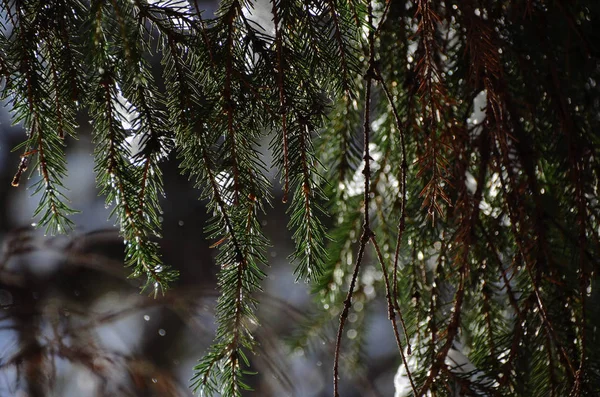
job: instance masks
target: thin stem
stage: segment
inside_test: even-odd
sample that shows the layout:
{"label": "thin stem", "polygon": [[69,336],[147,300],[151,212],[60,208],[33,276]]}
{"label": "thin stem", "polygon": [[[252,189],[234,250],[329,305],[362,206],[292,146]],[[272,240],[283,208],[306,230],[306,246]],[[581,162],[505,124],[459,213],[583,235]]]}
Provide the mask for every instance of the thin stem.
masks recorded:
{"label": "thin stem", "polygon": [[334,381],[333,379],[334,396],[339,397],[339,360],[343,331],[347,317],[348,317],[349,311],[352,305],[351,301],[357,278],[364,254],[366,244],[369,239],[364,231],[362,234],[357,259],[355,264],[353,273],[348,293],[344,303],[344,308],[340,316],[340,323],[338,328],[334,356],[333,375]]}
{"label": "thin stem", "polygon": [[[374,67],[374,39],[373,30],[370,30],[368,38],[369,42],[369,60],[368,69],[364,76],[365,80],[365,105],[363,130],[364,140],[364,157],[365,164],[362,172],[364,176],[364,198],[363,202],[364,214],[363,232],[361,236],[360,245],[352,277],[347,296],[344,302],[344,308],[340,316],[340,321],[337,334],[334,358],[333,378],[334,397],[339,397],[339,358],[344,327],[352,304],[352,298],[355,285],[363,258],[366,245],[369,240],[373,235],[370,225],[369,213],[370,193],[370,162],[372,159],[369,152],[370,134],[370,120],[371,86],[372,80],[375,76]],[[372,6],[369,1],[368,8],[368,15],[369,27],[372,23]]]}

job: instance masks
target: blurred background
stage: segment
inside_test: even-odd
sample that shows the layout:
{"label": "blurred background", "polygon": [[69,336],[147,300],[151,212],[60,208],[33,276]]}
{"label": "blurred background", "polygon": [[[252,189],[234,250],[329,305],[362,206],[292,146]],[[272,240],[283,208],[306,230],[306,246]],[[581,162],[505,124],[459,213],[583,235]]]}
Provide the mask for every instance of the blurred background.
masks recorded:
{"label": "blurred background", "polygon": [[[18,167],[19,153],[10,151],[26,137],[22,127],[11,125],[9,110],[3,106],[0,110],[0,348],[0,397],[83,396],[192,396],[189,386],[195,364],[211,343],[215,329],[213,310],[217,296],[215,275],[218,270],[213,261],[216,251],[204,237],[203,230],[207,217],[204,203],[198,200],[199,192],[180,174],[174,153],[163,164],[166,197],[163,201],[163,238],[160,242],[164,261],[180,271],[180,279],[167,296],[155,298],[140,294],[137,281],[128,279],[129,270],[123,268],[123,243],[105,202],[96,189],[89,118],[81,114],[78,140],[66,138],[69,177],[65,181],[73,207],[82,212],[72,217],[78,228],[68,236],[44,236],[43,230],[36,229],[33,214],[38,200],[28,188],[38,176],[36,172],[18,187],[11,187],[11,180]],[[332,392],[332,366],[337,317],[306,339],[307,325],[319,310],[307,284],[294,282],[293,270],[287,259],[292,249],[285,206],[281,202],[277,175],[273,172],[274,200],[262,223],[272,245],[269,252],[270,264],[259,311],[260,327],[255,331],[259,344],[258,354],[251,357],[252,367],[258,374],[247,379],[255,391],[246,394],[258,396],[329,396]],[[374,308],[365,334],[356,339],[356,331],[343,341],[346,346],[361,342],[361,365],[343,371],[342,390],[344,396],[391,396],[398,358],[392,331],[383,304]],[[209,18],[216,8],[215,2],[199,2]],[[269,165],[268,142],[263,142],[265,160]],[[257,10],[255,18],[269,22],[269,18]]]}

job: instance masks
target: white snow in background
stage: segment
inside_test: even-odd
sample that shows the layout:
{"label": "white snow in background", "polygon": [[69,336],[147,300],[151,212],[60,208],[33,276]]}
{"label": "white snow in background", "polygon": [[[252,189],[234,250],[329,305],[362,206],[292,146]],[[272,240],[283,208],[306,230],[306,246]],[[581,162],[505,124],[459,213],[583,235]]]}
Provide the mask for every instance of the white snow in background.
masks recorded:
{"label": "white snow in background", "polygon": [[468,171],[467,170],[465,174],[466,176],[466,186],[468,190],[471,194],[475,194],[477,187],[477,182],[474,176]]}
{"label": "white snow in background", "polygon": [[234,196],[232,188],[234,184],[234,180],[231,174],[225,171],[221,171],[214,177],[221,190],[221,194],[225,204],[231,206],[234,202]]}
{"label": "white snow in background", "polygon": [[473,99],[473,111],[467,120],[467,121],[470,126],[474,126],[482,123],[486,116],[485,110],[487,101],[487,90],[483,90]]}
{"label": "white snow in background", "polygon": [[272,4],[270,0],[258,0],[253,2],[253,6],[251,9],[245,8],[243,11],[246,18],[253,22],[254,22],[253,27],[257,28],[258,27],[262,28],[263,32],[264,33],[270,36],[275,36],[275,31],[273,19],[272,8]]}
{"label": "white snow in background", "polygon": [[129,153],[129,161],[134,165],[141,166],[145,163],[137,157],[143,148],[143,134],[139,134],[138,131],[140,127],[139,122],[140,115],[134,105],[123,95],[119,86],[117,84],[117,98],[112,102],[117,111],[117,115],[123,129],[132,133],[124,139]]}
{"label": "white snow in background", "polygon": [[[470,374],[469,379],[473,382],[492,385],[494,381],[485,377],[483,372],[478,370],[463,352],[465,348],[461,343],[455,341],[450,349],[446,358],[445,363],[451,372],[457,374]],[[401,364],[394,378],[395,393],[394,397],[405,397],[411,394],[412,390],[406,371],[405,365]],[[411,374],[417,370],[418,366],[415,354],[406,357]],[[458,388],[453,396],[457,397],[463,397]],[[486,396],[486,394],[478,393],[477,396]],[[432,396],[431,392],[427,392],[426,396]],[[416,340],[413,340],[413,346],[416,345]]]}
{"label": "white snow in background", "polygon": [[[364,179],[363,170],[366,162],[363,159],[354,173],[352,178],[349,182],[340,184],[340,190],[346,190],[348,196],[350,197],[364,194]],[[369,143],[369,151],[372,159],[370,162],[371,171],[378,169],[382,154],[378,149],[377,145],[373,143]],[[387,174],[388,182],[391,186],[399,186],[399,183],[394,176]]]}
{"label": "white snow in background", "polygon": [[139,119],[139,113],[129,100],[123,95],[121,89],[118,84],[116,84],[117,96],[116,100],[113,100],[113,105],[116,110],[123,129],[128,130],[134,130],[139,128],[139,125],[136,124],[136,120]]}
{"label": "white snow in background", "polygon": [[142,134],[133,133],[125,138],[125,142],[129,151],[129,161],[134,165],[140,167],[144,165],[144,161],[138,157],[143,149],[143,141],[144,135]]}
{"label": "white snow in background", "polygon": [[[409,395],[412,391],[410,382],[408,378],[404,364],[401,364],[399,367],[394,379],[395,392],[394,397],[404,397]],[[407,362],[410,369],[412,373],[416,367],[416,359],[414,354],[407,357]],[[430,396],[429,392],[426,396]]]}

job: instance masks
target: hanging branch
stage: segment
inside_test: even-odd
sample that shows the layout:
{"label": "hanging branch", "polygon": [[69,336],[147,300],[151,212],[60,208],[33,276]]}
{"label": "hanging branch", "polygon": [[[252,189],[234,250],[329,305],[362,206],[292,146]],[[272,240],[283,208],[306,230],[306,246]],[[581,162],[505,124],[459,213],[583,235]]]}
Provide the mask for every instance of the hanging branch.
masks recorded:
{"label": "hanging branch", "polygon": [[73,133],[75,121],[73,112],[63,115],[61,111],[74,108],[73,99],[66,97],[64,107],[54,109],[47,98],[53,98],[56,105],[66,92],[58,80],[54,55],[54,38],[57,34],[55,25],[43,25],[36,16],[43,5],[32,3],[18,8],[18,16],[12,14],[12,7],[7,5],[9,17],[15,24],[8,40],[7,59],[16,66],[14,74],[1,97],[7,99],[14,111],[14,123],[22,121],[27,131],[27,139],[15,149],[23,148],[24,152],[12,182],[12,186],[18,186],[23,172],[29,167],[29,157],[34,156],[34,167],[39,170],[41,178],[32,185],[34,195],[40,194],[40,200],[33,216],[40,216],[39,226],[46,226],[46,232],[51,234],[69,232],[74,225],[69,216],[77,212],[69,206],[62,180],[66,175],[66,161],[63,148],[64,144],[61,136],[66,131]]}
{"label": "hanging branch", "polygon": [[[138,48],[140,40],[136,33],[130,32],[127,21],[132,10],[113,1],[110,11],[104,4],[96,3],[92,4],[94,35],[92,39],[94,43],[93,64],[99,72],[95,79],[94,95],[90,104],[90,112],[95,120],[96,162],[97,182],[104,194],[108,205],[115,204],[115,208],[111,214],[117,216],[126,245],[126,265],[132,267],[134,277],[145,273],[148,282],[141,288],[150,290],[157,294],[159,290],[165,290],[177,274],[161,263],[158,244],[150,240],[150,236],[160,236],[160,208],[157,197],[162,193],[162,180],[158,162],[167,149],[162,141],[164,133],[160,112],[154,110],[157,104],[154,99],[158,94],[142,84],[152,81],[139,56],[142,50]],[[120,79],[113,70],[117,67],[108,53],[108,49],[122,52],[128,73],[125,79]],[[133,154],[127,143],[129,133],[123,126],[124,121],[133,128],[133,136],[141,140],[141,151]],[[126,114],[119,108],[124,106],[122,92],[136,103],[125,109]],[[117,28],[112,31],[108,26]]]}
{"label": "hanging branch", "polygon": [[[336,340],[333,371],[334,381],[334,396],[339,397],[339,360],[342,336],[345,325],[352,303],[352,297],[367,243],[371,241],[375,248],[384,277],[386,290],[386,297],[388,305],[388,316],[393,329],[397,345],[413,391],[417,392],[404,351],[395,319],[397,310],[402,318],[401,312],[395,306],[392,300],[392,291],[386,267],[384,263],[382,254],[370,225],[369,213],[371,168],[370,163],[373,159],[370,154],[370,147],[371,119],[370,115],[371,97],[371,87],[373,79],[378,80],[380,76],[377,72],[375,58],[375,29],[373,25],[372,6],[369,1],[367,10],[369,32],[368,36],[369,52],[368,68],[364,76],[365,84],[365,108],[363,128],[364,144],[364,153],[363,158],[365,163],[362,173],[364,177],[364,189],[363,208],[364,214],[363,231],[361,236],[359,249],[348,292],[341,315]],[[403,320],[402,320],[405,336],[408,342],[408,335]]]}
{"label": "hanging branch", "polygon": [[[539,309],[539,316],[546,325],[545,330],[552,344],[556,345],[565,366],[568,370],[567,374],[573,377],[575,373],[571,360],[564,347],[557,336],[556,331],[550,319],[545,305],[542,299],[542,297],[536,277],[533,273],[533,267],[526,250],[521,235],[515,227],[521,223],[517,216],[518,210],[514,204],[516,201],[514,195],[514,189],[508,190],[507,183],[514,183],[514,176],[511,170],[507,168],[507,174],[509,181],[505,181],[505,179],[500,172],[500,178],[501,184],[507,203],[508,212],[511,220],[511,226],[517,248],[517,252],[525,262],[525,268],[530,280],[533,291],[533,295],[536,304]],[[495,150],[497,157],[500,154]]]}
{"label": "hanging branch", "polygon": [[447,100],[445,89],[442,83],[442,79],[436,63],[435,55],[439,49],[435,40],[436,26],[441,20],[432,8],[431,0],[417,0],[417,8],[416,17],[419,21],[417,32],[420,37],[420,47],[422,54],[416,65],[416,72],[421,80],[418,90],[420,97],[423,117],[422,128],[426,135],[425,151],[418,160],[420,168],[416,178],[422,177],[427,173],[431,174],[429,180],[425,185],[419,195],[423,200],[422,208],[428,208],[428,215],[433,222],[437,213],[441,217],[443,213],[440,201],[450,205],[450,200],[444,190],[444,185],[450,184],[444,175],[449,161],[445,157],[444,152],[445,146],[443,130],[438,131],[437,125],[442,123],[442,116],[445,112],[444,104]]}
{"label": "hanging branch", "polygon": [[293,172],[293,184],[297,186],[292,205],[290,209],[291,214],[290,227],[295,231],[293,237],[297,247],[291,258],[297,260],[295,271],[297,279],[303,278],[315,280],[321,275],[323,262],[327,255],[323,245],[326,235],[324,227],[319,219],[325,212],[316,201],[325,197],[313,179],[314,169],[313,149],[308,147],[310,138],[310,127],[305,120],[298,120],[298,129],[294,137],[293,145],[298,147],[300,155],[301,172]]}
{"label": "hanging branch", "polygon": [[[193,92],[196,82],[188,82],[181,61],[174,58],[176,89],[179,112],[189,122],[178,135],[184,149],[182,167],[191,175],[197,178],[214,217],[207,228],[210,238],[218,241],[212,246],[220,248],[216,261],[221,267],[218,277],[218,287],[221,292],[216,309],[218,329],[213,344],[196,366],[192,384],[194,391],[210,395],[219,393],[236,397],[249,388],[242,377],[249,372],[244,368],[250,365],[247,353],[254,352],[256,342],[251,331],[258,323],[255,313],[257,302],[253,295],[262,288],[260,284],[265,275],[261,269],[267,262],[265,255],[267,242],[261,231],[258,214],[262,209],[262,202],[268,198],[268,186],[256,152],[254,138],[262,136],[261,125],[253,120],[260,105],[271,116],[271,103],[267,103],[252,79],[253,67],[264,71],[264,65],[247,63],[248,53],[254,51],[260,64],[264,50],[263,38],[253,29],[243,15],[242,6],[238,1],[221,4],[218,21],[207,32],[206,46],[220,41],[225,45],[203,50],[208,55],[207,64],[212,64],[214,70],[210,70],[224,86],[223,91],[217,82],[203,87],[209,92],[219,93],[215,103],[204,105],[190,102],[184,92]],[[191,119],[184,115],[189,108],[196,109]],[[246,96],[246,87],[250,88],[254,97]],[[260,101],[258,105],[250,103],[254,98]],[[194,48],[188,48],[188,54],[194,54]],[[239,40],[245,35],[253,40]],[[224,145],[216,143],[222,137]],[[192,160],[202,158],[202,164]],[[198,70],[200,76],[206,72]]]}
{"label": "hanging branch", "polygon": [[436,377],[445,365],[445,361],[449,351],[452,346],[460,328],[460,322],[466,290],[466,283],[469,272],[469,256],[473,241],[475,227],[479,219],[480,205],[483,194],[485,176],[487,172],[487,167],[490,156],[490,151],[488,141],[484,136],[481,137],[481,160],[477,182],[477,188],[475,192],[471,203],[466,199],[460,199],[456,201],[462,205],[457,207],[457,211],[464,212],[460,220],[460,224],[455,239],[459,245],[455,260],[460,266],[458,270],[459,274],[459,281],[453,301],[452,313],[445,331],[445,340],[443,345],[435,354],[435,359],[429,371],[429,374],[416,395],[424,395],[431,387]]}
{"label": "hanging branch", "polygon": [[[312,60],[304,55],[304,30],[294,28],[308,23],[303,8],[292,2],[273,2],[272,11],[275,29],[272,76],[267,77],[276,83],[278,96],[276,102],[279,109],[277,129],[282,135],[282,140],[273,140],[271,144],[277,164],[281,169],[284,182],[283,200],[287,202],[289,190],[294,189],[291,206],[287,212],[291,214],[288,226],[292,230],[296,248],[290,258],[295,262],[295,274],[298,279],[317,280],[323,272],[323,264],[327,257],[324,245],[327,235],[321,220],[327,213],[320,203],[325,201],[325,195],[322,190],[323,178],[317,169],[319,165],[316,152],[313,146],[313,138],[327,113],[327,105],[323,96],[321,87],[311,74]],[[312,37],[321,46],[323,41],[323,37]]]}
{"label": "hanging branch", "polygon": [[147,286],[157,291],[155,284],[164,289],[173,273],[162,274],[162,268],[157,267],[158,253],[156,244],[148,240],[144,230],[140,223],[140,217],[136,206],[140,203],[131,187],[133,183],[132,176],[135,175],[129,163],[129,152],[125,145],[125,138],[127,134],[119,124],[119,116],[113,104],[117,101],[114,85],[110,72],[106,71],[104,76],[100,77],[97,94],[98,102],[91,106],[91,112],[95,120],[96,130],[96,150],[98,183],[109,204],[118,203],[110,215],[116,214],[122,229],[123,236],[127,242],[126,248],[128,261],[134,268],[134,276],[139,272],[147,273],[148,279]]}
{"label": "hanging branch", "polygon": [[[372,29],[369,33],[369,52],[370,50],[368,69],[364,77],[365,82],[364,121],[363,127],[364,145],[364,156],[363,154],[364,166],[362,172],[364,176],[364,187],[363,210],[364,214],[363,229],[360,239],[360,244],[351,280],[346,298],[344,302],[344,307],[340,317],[340,321],[337,333],[334,357],[333,374],[333,381],[334,397],[339,397],[339,360],[342,337],[344,328],[352,303],[352,297],[366,246],[373,234],[370,227],[369,214],[370,188],[370,173],[371,175],[370,162],[372,159],[369,153],[370,131],[371,80],[375,77],[374,66],[374,41]],[[369,23],[368,25],[371,30],[372,12],[370,1],[368,13]]]}
{"label": "hanging branch", "polygon": [[[203,18],[197,1],[93,0],[1,1],[0,44],[1,97],[26,134],[12,185],[19,185],[31,162],[41,177],[32,184],[40,199],[35,214],[50,233],[66,231],[73,224],[63,181],[66,175],[65,145],[77,131],[77,117],[90,114],[98,185],[119,225],[125,241],[125,264],[155,292],[166,289],[177,275],[161,262],[159,245],[162,185],[161,163],[174,149],[182,171],[192,179],[211,216],[205,231],[219,252],[217,331],[213,345],[196,367],[192,386],[200,393],[240,396],[249,386],[245,379],[256,344],[256,293],[261,288],[267,241],[258,222],[273,193],[261,145],[270,135],[274,166],[281,177],[295,247],[292,258],[297,279],[313,280],[324,310],[310,329],[311,334],[340,306],[334,354],[334,395],[339,396],[344,334],[356,311],[356,331],[365,332],[371,308],[385,290],[387,310],[407,379],[414,395],[470,393],[508,395],[533,392],[576,397],[594,393],[599,356],[595,351],[597,252],[600,246],[598,192],[600,169],[598,141],[598,56],[592,35],[595,10],[590,1],[554,2],[443,1],[275,0],[268,6],[274,25],[260,27],[251,0],[221,0],[214,18]],[[476,371],[469,378],[448,364],[460,338]],[[373,245],[376,277],[362,276],[368,242]],[[363,332],[344,361],[359,360]],[[407,356],[413,349],[418,367],[409,368]],[[158,82],[156,60],[161,59],[163,78]]]}

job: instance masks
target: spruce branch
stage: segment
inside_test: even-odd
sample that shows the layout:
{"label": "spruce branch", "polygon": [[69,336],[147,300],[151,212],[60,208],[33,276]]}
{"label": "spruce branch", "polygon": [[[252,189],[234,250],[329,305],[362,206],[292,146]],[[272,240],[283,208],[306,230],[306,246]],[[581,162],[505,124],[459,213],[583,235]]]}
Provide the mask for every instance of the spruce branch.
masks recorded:
{"label": "spruce branch", "polygon": [[[51,234],[68,232],[74,225],[68,216],[78,212],[69,206],[62,180],[66,175],[66,163],[61,136],[66,129],[72,134],[74,123],[74,111],[63,116],[61,110],[75,107],[67,97],[64,108],[60,108],[57,114],[46,98],[55,98],[54,104],[59,103],[64,90],[58,87],[57,74],[53,70],[56,66],[54,62],[51,36],[56,34],[51,27],[44,26],[35,18],[41,4],[30,4],[22,10],[8,40],[10,46],[7,54],[11,63],[15,64],[19,72],[12,78],[9,87],[3,94],[4,99],[12,97],[9,101],[14,110],[14,122],[22,122],[27,130],[27,140],[17,147],[25,149],[21,162],[12,183],[14,187],[19,184],[21,175],[27,168],[30,156],[34,156],[34,168],[39,170],[41,178],[32,185],[34,194],[40,194],[40,200],[33,216],[40,216],[39,225],[46,227],[46,232]],[[39,45],[36,41],[38,37],[42,39]],[[33,50],[39,46],[39,51]]]}
{"label": "spruce branch", "polygon": [[[246,369],[250,364],[247,354],[253,352],[256,344],[252,330],[259,324],[254,314],[257,303],[253,295],[261,289],[260,284],[265,275],[261,269],[267,263],[264,254],[267,244],[258,220],[258,214],[262,209],[263,202],[268,201],[268,185],[264,175],[264,167],[258,158],[255,139],[261,136],[260,119],[256,120],[257,104],[250,104],[251,98],[246,95],[246,87],[250,87],[256,98],[263,99],[252,78],[254,67],[259,68],[254,62],[247,63],[247,55],[253,51],[261,52],[264,39],[248,22],[243,14],[241,2],[222,2],[217,21],[206,33],[209,38],[206,43],[212,46],[215,41],[222,40],[224,46],[206,51],[214,57],[205,63],[212,66],[217,82],[204,88],[209,92],[219,92],[213,102],[204,106],[192,103],[183,95],[179,94],[178,107],[191,106],[206,118],[188,118],[186,128],[178,135],[184,149],[182,168],[198,178],[204,196],[210,200],[209,207],[214,217],[207,229],[210,238],[215,238],[220,252],[216,259],[221,268],[218,278],[221,293],[217,305],[217,333],[213,345],[196,366],[192,386],[196,391],[211,395],[217,391],[229,395],[238,395],[249,388],[242,377],[251,373]],[[176,61],[175,68],[180,92],[193,90],[185,80],[181,61]],[[204,159],[202,168],[195,162],[187,160],[198,156]],[[210,148],[216,148],[216,154],[223,154],[218,162]],[[267,102],[265,118],[270,116]],[[217,144],[218,133],[224,140]],[[209,127],[217,133],[208,134]],[[245,35],[252,40],[240,40]],[[254,60],[261,63],[263,58]]]}
{"label": "spruce branch", "polygon": [[[156,294],[160,290],[164,291],[178,274],[161,263],[158,244],[150,240],[152,236],[160,237],[160,208],[157,197],[162,194],[162,178],[158,163],[167,151],[164,115],[155,109],[159,103],[153,102],[159,94],[152,89],[152,80],[140,55],[144,51],[140,46],[144,39],[131,30],[132,21],[127,22],[133,15],[134,10],[128,6],[114,2],[110,10],[99,4],[95,4],[92,23],[94,27],[93,47],[95,51],[93,61],[98,71],[93,98],[90,107],[94,120],[97,148],[96,153],[98,184],[107,197],[107,205],[115,204],[115,210],[126,245],[126,265],[133,268],[133,276],[146,275],[147,280],[142,290],[148,289]],[[118,74],[112,56],[107,50],[122,52],[127,72]],[[128,136],[138,137],[142,149],[137,153],[132,153],[127,146]],[[124,110],[128,114],[123,114],[123,100],[128,97],[132,101]],[[127,132],[123,125],[124,120],[133,130]],[[115,26],[115,30],[109,31],[107,26]]]}
{"label": "spruce branch", "polygon": [[314,178],[314,168],[313,150],[309,147],[310,131],[310,126],[300,124],[297,138],[300,152],[301,172],[293,176],[292,182],[296,187],[296,192],[290,210],[292,214],[289,225],[296,230],[293,236],[297,246],[292,258],[298,262],[295,272],[298,279],[302,278],[315,280],[321,275],[324,260],[327,256],[323,243],[326,237],[325,228],[319,218],[325,214],[325,210],[319,205],[318,200],[324,200],[324,196]]}
{"label": "spruce branch", "polygon": [[421,56],[416,65],[416,72],[421,80],[418,91],[420,97],[422,113],[424,117],[422,128],[426,136],[425,151],[418,160],[420,168],[417,178],[430,174],[429,179],[419,195],[423,200],[422,208],[427,208],[428,214],[433,223],[436,214],[442,216],[443,212],[440,201],[450,205],[450,200],[445,191],[444,186],[449,184],[449,180],[444,176],[447,171],[448,163],[445,153],[447,143],[443,130],[436,127],[441,124],[444,111],[444,104],[447,100],[446,90],[442,83],[442,78],[435,58],[439,48],[436,42],[436,24],[440,23],[440,18],[433,8],[433,4],[428,0],[417,0],[417,9],[415,17],[418,18],[418,33],[420,37],[420,43]]}
{"label": "spruce branch", "polygon": [[[327,214],[321,203],[326,199],[321,187],[323,179],[318,170],[319,164],[313,144],[314,137],[326,114],[327,108],[321,87],[316,82],[312,82],[310,58],[305,58],[299,45],[295,25],[304,23],[304,9],[294,2],[273,2],[272,9],[274,20],[275,35],[273,43],[273,65],[271,79],[277,87],[277,105],[279,109],[276,128],[281,140],[271,142],[277,165],[281,167],[284,186],[284,202],[288,199],[287,195],[290,188],[294,189],[292,201],[288,211],[291,215],[289,225],[292,230],[296,248],[291,258],[296,264],[295,273],[297,278],[316,280],[323,273],[323,264],[327,257],[324,245],[327,235],[321,219]],[[312,39],[323,41],[320,36]]]}
{"label": "spruce branch", "polygon": [[[257,295],[265,277],[267,240],[259,223],[273,191],[262,146],[267,138],[283,188],[294,246],[291,260],[297,279],[312,280],[323,310],[298,340],[310,341],[340,308],[334,355],[334,394],[338,396],[343,372],[360,368],[367,328],[378,303],[387,307],[408,393],[446,395],[454,394],[584,396],[595,395],[599,373],[596,291],[600,235],[598,114],[599,74],[593,29],[599,11],[592,1],[566,2],[430,1],[274,0],[268,5],[274,24],[260,27],[251,0],[221,0],[214,18],[201,13],[199,1],[98,0],[0,1],[0,6],[0,96],[26,134],[12,185],[20,185],[29,166],[41,174],[33,186],[41,201],[35,213],[49,232],[65,231],[72,225],[64,181],[67,170],[65,147],[79,132],[77,117],[91,115],[97,184],[120,227],[125,244],[125,264],[154,291],[165,290],[177,275],[161,261],[158,243],[161,233],[162,161],[174,150],[182,172],[190,177],[211,218],[204,229],[218,251],[217,331],[213,344],[196,367],[192,386],[201,394],[242,395],[250,386],[246,378],[258,347]],[[475,369],[464,373],[450,363],[462,352]],[[350,323],[359,334],[347,348],[343,340]]]}

